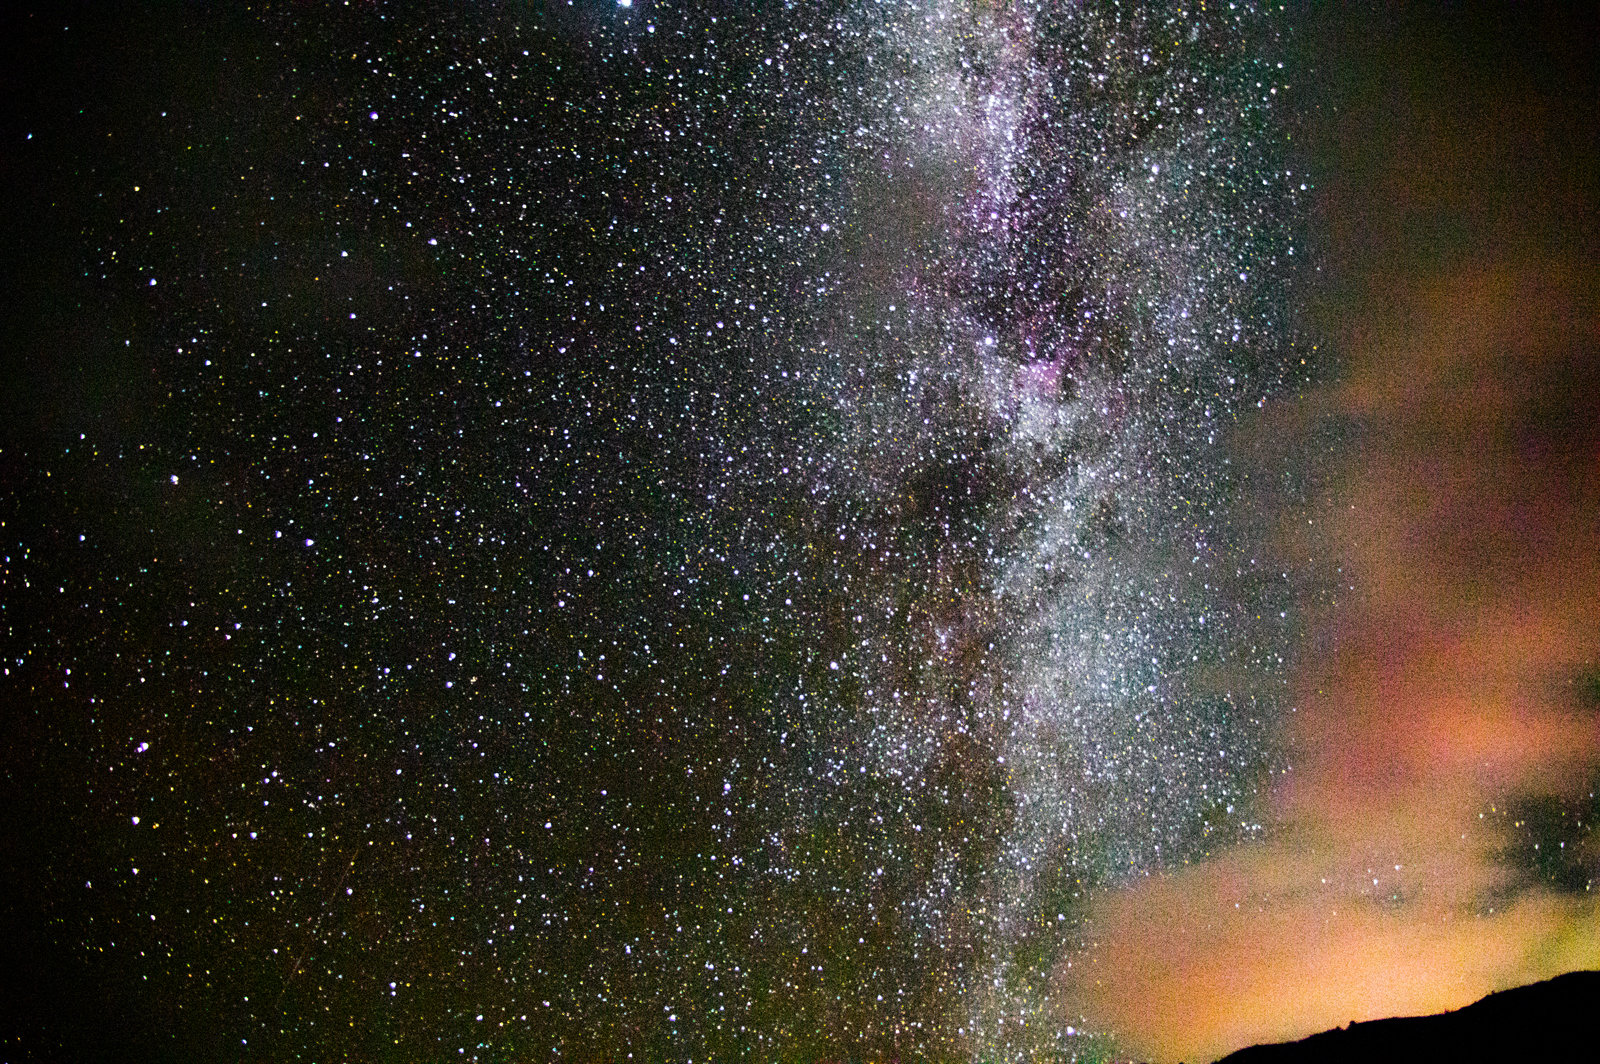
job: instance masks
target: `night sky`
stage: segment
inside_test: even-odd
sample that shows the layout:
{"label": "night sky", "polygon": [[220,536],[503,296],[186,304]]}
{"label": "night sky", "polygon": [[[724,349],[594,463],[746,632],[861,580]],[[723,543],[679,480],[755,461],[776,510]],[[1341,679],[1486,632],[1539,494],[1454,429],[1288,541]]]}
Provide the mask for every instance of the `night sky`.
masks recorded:
{"label": "night sky", "polygon": [[1594,61],[1576,29],[1536,15],[1415,17],[1270,5],[556,0],[497,4],[64,5],[5,14],[3,379],[0,383],[0,842],[7,983],[0,1032],[10,1059],[493,1061],[1191,1061],[1361,1018],[1459,1006],[1491,990],[1599,963],[1600,387]]}

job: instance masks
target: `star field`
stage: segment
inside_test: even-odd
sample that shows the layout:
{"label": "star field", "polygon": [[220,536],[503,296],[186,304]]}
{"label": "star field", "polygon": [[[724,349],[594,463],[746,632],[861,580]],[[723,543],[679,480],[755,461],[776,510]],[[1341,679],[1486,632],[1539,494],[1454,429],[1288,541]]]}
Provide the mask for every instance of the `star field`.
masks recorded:
{"label": "star field", "polygon": [[1295,302],[1317,271],[1305,220],[1312,180],[1296,170],[1292,20],[1261,5],[575,3],[474,11],[363,5],[32,20],[28,46],[69,73],[95,65],[109,93],[61,74],[16,156],[33,175],[40,331],[80,348],[48,410],[4,447],[4,680],[20,763],[7,786],[29,800],[8,828],[42,893],[11,912],[53,959],[36,996],[68,986],[99,1009],[70,1029],[42,1011],[27,1037],[142,1059],[332,1060],[1102,1059],[1113,1035],[1063,1011],[1093,894],[1258,835],[1262,781],[1280,771],[1297,586],[1245,491],[1298,492],[1290,460],[1241,461],[1232,434],[1272,401],[1301,394],[1325,371]]}

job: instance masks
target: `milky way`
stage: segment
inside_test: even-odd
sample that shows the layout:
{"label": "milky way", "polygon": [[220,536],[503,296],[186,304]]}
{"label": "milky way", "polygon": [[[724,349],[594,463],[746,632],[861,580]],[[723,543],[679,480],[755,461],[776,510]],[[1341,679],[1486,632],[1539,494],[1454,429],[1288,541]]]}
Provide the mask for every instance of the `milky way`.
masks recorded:
{"label": "milky way", "polygon": [[45,56],[104,67],[117,92],[60,100],[27,142],[75,234],[53,260],[81,317],[89,379],[7,462],[5,681],[32,764],[11,773],[31,823],[16,828],[42,892],[28,932],[99,1021],[32,1020],[40,1040],[207,1059],[1097,1059],[1112,1044],[1067,1007],[1090,896],[1252,835],[1261,781],[1278,768],[1295,606],[1290,575],[1272,560],[1229,441],[1258,407],[1303,390],[1320,370],[1296,308],[1316,269],[1305,235],[1310,178],[1294,169],[1294,25],[1251,4],[1153,8],[1062,4],[610,4],[584,0],[483,13],[299,9],[36,33]]}

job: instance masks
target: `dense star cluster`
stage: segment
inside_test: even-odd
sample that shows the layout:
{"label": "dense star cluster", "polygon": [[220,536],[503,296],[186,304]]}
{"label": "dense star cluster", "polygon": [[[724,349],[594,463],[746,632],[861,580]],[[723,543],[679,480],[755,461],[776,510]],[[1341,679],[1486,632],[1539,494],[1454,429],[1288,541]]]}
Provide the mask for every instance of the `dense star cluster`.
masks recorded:
{"label": "dense star cluster", "polygon": [[1092,1059],[1107,1043],[1061,1008],[1089,894],[1249,835],[1259,781],[1278,764],[1292,585],[1236,501],[1248,475],[1227,447],[1234,425],[1319,372],[1293,302],[1315,259],[1302,245],[1308,179],[1290,161],[1292,68],[1285,16],[1253,5],[628,3],[577,0],[495,10],[273,7],[242,15],[133,16],[118,30],[33,26],[48,55],[104,64],[125,92],[60,101],[58,120],[26,142],[72,212],[59,304],[91,367],[73,414],[5,450],[4,696],[34,763],[12,774],[35,819],[9,825],[47,888],[36,933],[105,1013],[38,1037],[215,1059],[563,1060]]}

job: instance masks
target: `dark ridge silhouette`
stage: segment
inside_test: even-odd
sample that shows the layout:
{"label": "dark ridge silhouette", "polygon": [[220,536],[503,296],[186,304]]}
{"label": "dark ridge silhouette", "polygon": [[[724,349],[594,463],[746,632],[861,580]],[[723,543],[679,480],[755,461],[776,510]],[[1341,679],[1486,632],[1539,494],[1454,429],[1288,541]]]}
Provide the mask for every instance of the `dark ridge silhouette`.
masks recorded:
{"label": "dark ridge silhouette", "polygon": [[1216,1064],[1316,1064],[1357,1061],[1366,1063],[1434,1061],[1462,1062],[1590,1058],[1597,1048],[1591,1043],[1583,1049],[1584,1032],[1600,1007],[1600,971],[1579,971],[1527,986],[1497,992],[1459,1010],[1434,1015],[1384,1019],[1347,1025],[1296,1042],[1250,1046],[1224,1057]]}

